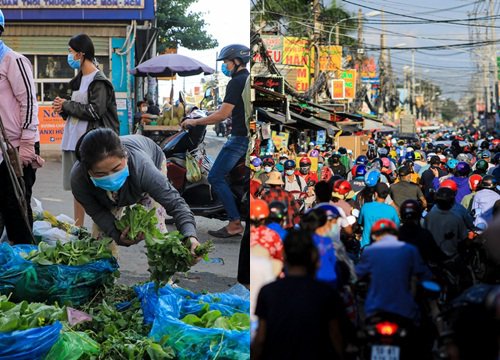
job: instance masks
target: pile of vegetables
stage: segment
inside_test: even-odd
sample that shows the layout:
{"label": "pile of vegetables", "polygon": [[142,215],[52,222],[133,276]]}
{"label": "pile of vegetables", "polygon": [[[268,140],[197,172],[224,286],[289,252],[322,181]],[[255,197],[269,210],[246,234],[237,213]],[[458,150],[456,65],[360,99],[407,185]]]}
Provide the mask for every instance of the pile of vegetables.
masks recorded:
{"label": "pile of vegetables", "polygon": [[90,238],[73,241],[62,244],[58,241],[55,247],[43,242],[39,242],[38,249],[27,253],[20,253],[24,258],[40,265],[52,265],[57,264],[75,266],[83,265],[96,260],[109,258],[113,257],[110,248],[112,239],[108,238],[97,240]]}
{"label": "pile of vegetables", "polygon": [[[115,223],[119,231],[123,231],[129,227],[128,238],[132,241],[136,239],[139,234],[143,232],[146,245],[149,269],[151,276],[151,280],[155,282],[157,288],[163,283],[167,283],[176,272],[187,272],[196,261],[195,257],[191,253],[189,240],[184,238],[180,232],[174,231],[163,235],[156,227],[157,223],[156,213],[156,209],[147,210],[141,205],[136,205],[126,209],[122,218]],[[208,255],[214,248],[212,241],[207,241],[194,250],[196,257],[201,257],[208,261]]]}
{"label": "pile of vegetables", "polygon": [[17,330],[25,330],[52,324],[56,321],[62,321],[66,319],[66,313],[64,309],[56,306],[52,306],[41,303],[28,303],[27,301],[23,301],[17,304],[9,301],[9,300],[4,294],[0,298],[0,332],[9,332]]}
{"label": "pile of vegetables", "polygon": [[228,330],[235,330],[240,331],[249,330],[250,326],[250,318],[248,314],[244,313],[234,313],[231,317],[223,316],[220,310],[210,310],[209,304],[204,304],[202,310],[197,314],[189,314],[180,320],[189,325],[205,328],[216,328]]}

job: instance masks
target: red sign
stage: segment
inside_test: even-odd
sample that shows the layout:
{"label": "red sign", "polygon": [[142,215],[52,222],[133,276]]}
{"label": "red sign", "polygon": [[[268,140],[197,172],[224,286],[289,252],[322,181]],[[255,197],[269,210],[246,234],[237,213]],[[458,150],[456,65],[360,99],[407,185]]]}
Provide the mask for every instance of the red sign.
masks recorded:
{"label": "red sign", "polygon": [[52,110],[52,106],[39,106],[38,112],[40,139],[40,144],[61,144],[65,123],[65,122],[60,115]]}
{"label": "red sign", "polygon": [[343,79],[334,79],[333,81],[333,85],[332,98],[335,99],[344,99],[345,97],[345,83]]}

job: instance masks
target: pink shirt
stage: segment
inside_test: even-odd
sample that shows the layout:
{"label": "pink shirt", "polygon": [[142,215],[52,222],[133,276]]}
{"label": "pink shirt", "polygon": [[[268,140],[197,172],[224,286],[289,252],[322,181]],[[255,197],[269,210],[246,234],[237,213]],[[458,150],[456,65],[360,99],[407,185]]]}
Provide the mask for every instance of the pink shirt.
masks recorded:
{"label": "pink shirt", "polygon": [[39,140],[38,121],[38,105],[36,95],[36,91],[33,78],[32,66],[28,59],[22,55],[12,50],[0,41],[0,50],[4,50],[0,59],[0,116],[6,131],[8,138],[14,147],[18,147],[21,142],[27,142],[33,144]]}

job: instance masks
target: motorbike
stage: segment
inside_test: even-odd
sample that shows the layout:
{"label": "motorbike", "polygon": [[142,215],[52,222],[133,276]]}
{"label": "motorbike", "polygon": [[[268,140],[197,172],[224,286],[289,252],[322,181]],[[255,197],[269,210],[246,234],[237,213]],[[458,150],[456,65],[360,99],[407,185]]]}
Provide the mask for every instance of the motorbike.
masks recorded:
{"label": "motorbike", "polygon": [[[222,220],[227,220],[227,214],[222,204],[208,182],[207,177],[212,165],[211,160],[207,157],[203,143],[206,133],[206,125],[192,127],[187,130],[182,130],[164,140],[161,145],[167,160],[167,175],[172,184],[179,192],[195,215]],[[234,198],[239,206],[240,213],[244,219],[249,211],[249,170],[245,164],[244,155],[226,177]],[[202,175],[201,180],[192,183],[187,180],[186,157],[187,152],[191,154],[197,159],[202,169]],[[186,118],[198,118],[206,116],[206,111],[195,109]]]}

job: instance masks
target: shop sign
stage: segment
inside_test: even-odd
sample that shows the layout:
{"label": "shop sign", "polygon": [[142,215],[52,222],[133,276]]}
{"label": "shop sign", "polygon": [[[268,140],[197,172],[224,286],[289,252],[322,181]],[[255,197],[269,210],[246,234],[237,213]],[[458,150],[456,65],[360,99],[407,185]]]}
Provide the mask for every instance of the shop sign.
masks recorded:
{"label": "shop sign", "polygon": [[309,88],[310,75],[308,66],[303,66],[301,67],[296,69],[297,73],[296,79],[295,90],[299,92],[304,92],[308,90]]}
{"label": "shop sign", "polygon": [[284,94],[284,81],[282,76],[255,76],[254,79],[254,85],[262,87],[268,90],[269,90],[282,94]]}
{"label": "shop sign", "polygon": [[324,145],[326,142],[326,130],[318,130],[316,133],[316,145]]}
{"label": "shop sign", "polygon": [[344,80],[345,82],[345,98],[350,99],[354,99],[356,94],[356,70],[352,69],[350,70],[345,70],[341,72],[341,74],[340,78]]}
{"label": "shop sign", "polygon": [[292,37],[285,37],[283,41],[283,59],[282,64],[288,65],[301,66],[305,66],[309,65],[309,50],[308,52],[309,44],[309,40],[304,38]]}
{"label": "shop sign", "polygon": [[334,79],[332,82],[332,91],[331,89],[332,98],[336,100],[339,99],[345,99],[345,81],[342,79]]}
{"label": "shop sign", "polygon": [[[261,37],[267,49],[267,53],[274,63],[278,64],[282,64],[283,54],[283,37],[279,36],[262,35]],[[262,62],[262,58],[259,53],[254,56],[254,62]]]}
{"label": "shop sign", "polygon": [[115,8],[124,9],[122,8],[131,9],[140,9],[144,8],[144,0],[0,0],[0,8],[5,9],[13,8],[18,9],[46,9],[69,8],[73,9],[92,8],[98,9]]}
{"label": "shop sign", "polygon": [[40,137],[40,144],[61,144],[63,134],[64,130],[65,122],[59,114],[53,111],[52,106],[39,106],[38,109],[39,129]]}
{"label": "shop sign", "polygon": [[[334,71],[342,68],[342,46],[319,46],[319,71]],[[312,51],[311,64],[311,71],[314,71],[314,62],[315,57],[314,54],[315,52],[313,47]]]}
{"label": "shop sign", "polygon": [[288,149],[289,135],[289,133],[285,132],[276,133],[278,132],[276,131],[272,131],[271,135],[272,141],[276,149],[280,150],[284,150]]}

